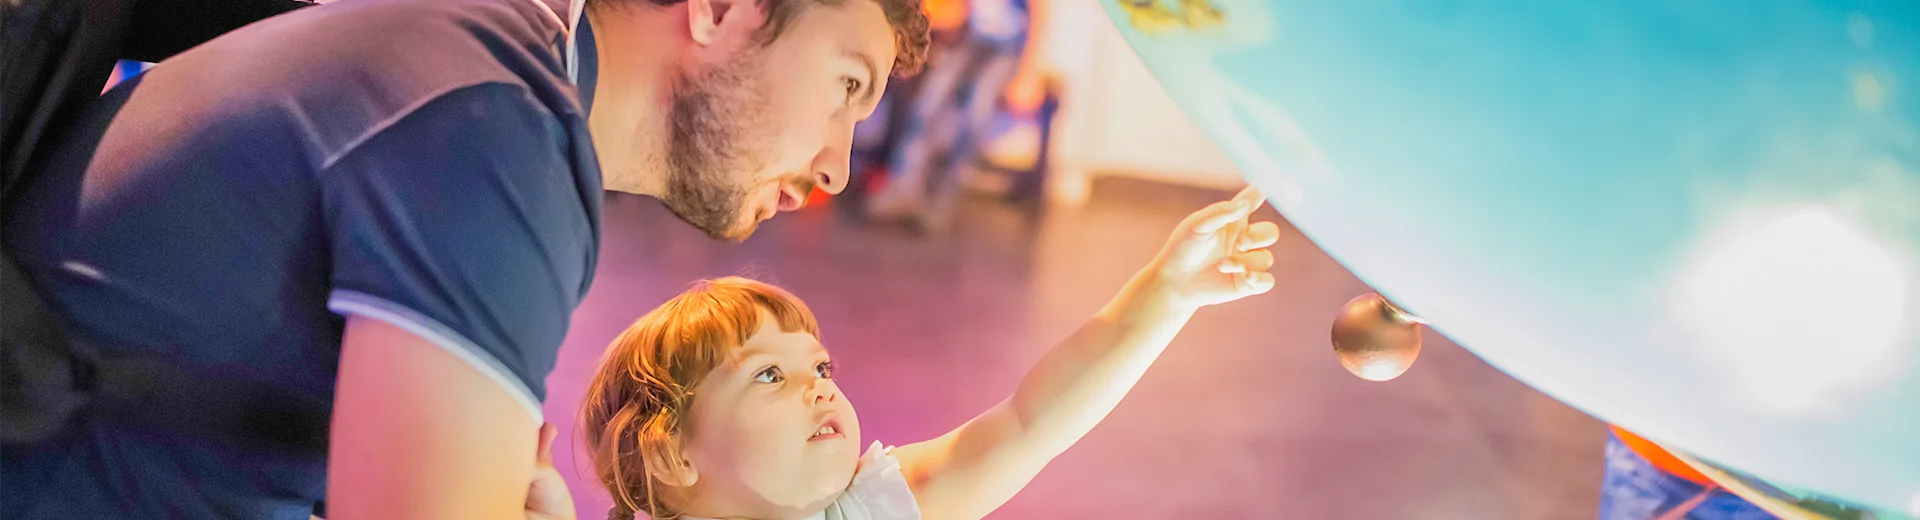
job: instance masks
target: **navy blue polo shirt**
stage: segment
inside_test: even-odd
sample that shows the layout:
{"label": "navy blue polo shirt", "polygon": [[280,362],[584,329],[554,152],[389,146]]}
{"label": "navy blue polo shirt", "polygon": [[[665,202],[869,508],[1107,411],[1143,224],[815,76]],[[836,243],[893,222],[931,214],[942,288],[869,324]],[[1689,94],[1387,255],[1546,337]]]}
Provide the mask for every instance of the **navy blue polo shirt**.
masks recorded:
{"label": "navy blue polo shirt", "polygon": [[[345,315],[377,318],[427,338],[501,384],[538,419],[545,379],[596,267],[601,177],[587,130],[585,105],[567,70],[565,3],[549,7],[532,0],[344,0],[257,22],[170,59],[102,97],[56,144],[35,184],[9,205],[4,237],[12,253],[50,300],[70,333],[111,352],[153,355],[212,377],[270,384],[320,404],[333,399]],[[325,493],[325,453],[261,453],[205,438],[91,416],[66,437],[38,448],[6,452],[0,502],[7,518],[306,518]],[[582,28],[578,81],[591,87],[595,70],[590,29]]]}

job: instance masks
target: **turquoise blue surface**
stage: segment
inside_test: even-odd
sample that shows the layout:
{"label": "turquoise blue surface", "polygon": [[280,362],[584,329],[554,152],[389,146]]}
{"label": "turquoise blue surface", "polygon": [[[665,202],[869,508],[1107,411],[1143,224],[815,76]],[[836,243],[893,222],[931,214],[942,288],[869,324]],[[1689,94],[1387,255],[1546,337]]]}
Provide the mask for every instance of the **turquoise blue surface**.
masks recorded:
{"label": "turquoise blue surface", "polygon": [[[1920,2],[1772,1],[1726,2],[1215,1],[1224,23],[1177,24],[1178,1],[1123,6],[1102,0],[1118,27],[1169,93],[1294,224],[1355,274],[1497,367],[1556,398],[1663,443],[1787,486],[1803,487],[1888,510],[1920,515],[1920,94]],[[1130,13],[1142,6],[1175,15],[1172,25],[1136,24]]]}

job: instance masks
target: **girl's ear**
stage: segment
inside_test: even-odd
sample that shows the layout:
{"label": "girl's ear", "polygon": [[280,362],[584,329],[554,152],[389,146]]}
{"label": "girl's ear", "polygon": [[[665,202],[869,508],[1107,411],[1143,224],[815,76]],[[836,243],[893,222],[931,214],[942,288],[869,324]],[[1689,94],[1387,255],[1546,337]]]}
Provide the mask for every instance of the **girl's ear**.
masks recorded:
{"label": "girl's ear", "polygon": [[643,454],[649,476],[662,483],[672,487],[681,488],[691,487],[698,481],[698,472],[692,461],[685,457],[684,444],[676,433],[668,442],[670,449],[652,450]]}

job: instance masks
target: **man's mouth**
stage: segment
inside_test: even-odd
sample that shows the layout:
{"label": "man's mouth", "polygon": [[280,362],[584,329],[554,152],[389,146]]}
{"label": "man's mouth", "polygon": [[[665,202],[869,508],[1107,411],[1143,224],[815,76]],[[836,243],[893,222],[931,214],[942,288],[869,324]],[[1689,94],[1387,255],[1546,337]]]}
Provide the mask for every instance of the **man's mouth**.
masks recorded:
{"label": "man's mouth", "polygon": [[806,202],[806,192],[801,192],[795,187],[788,186],[779,190],[779,196],[777,205],[778,211],[794,211],[803,208]]}

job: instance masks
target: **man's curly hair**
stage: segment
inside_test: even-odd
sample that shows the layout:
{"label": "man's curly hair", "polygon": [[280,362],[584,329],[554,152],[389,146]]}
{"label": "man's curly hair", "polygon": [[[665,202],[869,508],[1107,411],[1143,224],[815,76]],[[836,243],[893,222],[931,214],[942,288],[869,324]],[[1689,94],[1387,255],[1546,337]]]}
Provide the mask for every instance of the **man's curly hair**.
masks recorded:
{"label": "man's curly hair", "polygon": [[[909,77],[919,72],[926,61],[930,44],[929,23],[922,6],[922,0],[873,0],[880,6],[893,31],[896,48],[896,56],[892,68],[895,77]],[[766,23],[758,30],[757,38],[762,45],[771,44],[781,35],[797,14],[811,4],[828,5],[842,5],[849,0],[754,0],[756,5],[766,14]],[[644,2],[655,6],[668,6],[680,3],[686,0],[591,0],[596,3],[614,5]]]}

